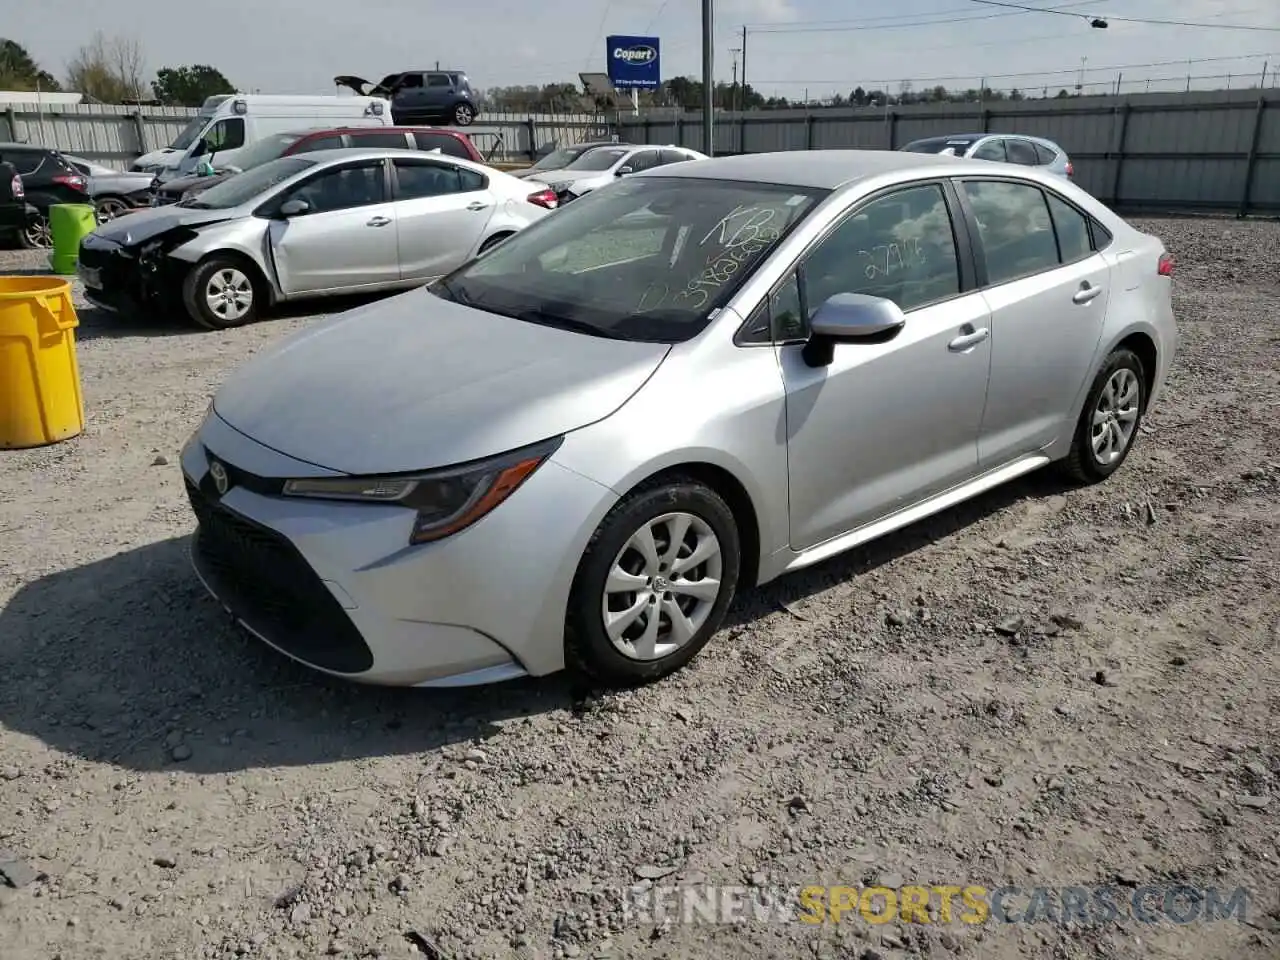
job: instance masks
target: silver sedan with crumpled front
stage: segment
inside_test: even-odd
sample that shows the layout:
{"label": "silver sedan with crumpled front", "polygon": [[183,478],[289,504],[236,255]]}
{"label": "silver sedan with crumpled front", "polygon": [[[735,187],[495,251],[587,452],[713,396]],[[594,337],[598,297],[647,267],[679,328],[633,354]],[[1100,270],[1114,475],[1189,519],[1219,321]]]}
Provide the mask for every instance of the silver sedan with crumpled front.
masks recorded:
{"label": "silver sedan with crumpled front", "polygon": [[713,638],[736,591],[811,565],[1051,463],[1083,482],[1102,481],[1122,465],[1176,352],[1169,257],[1158,238],[1137,231],[1083,191],[1051,174],[946,157],[870,151],[813,151],[704,160],[641,173],[573,203],[431,286],[314,325],[245,363],[224,384],[180,459],[198,525],[192,553],[199,576],[239,623],[276,649],[321,670],[367,682],[416,685],[466,684],[549,673],[570,665],[609,685],[651,681],[685,664]]}

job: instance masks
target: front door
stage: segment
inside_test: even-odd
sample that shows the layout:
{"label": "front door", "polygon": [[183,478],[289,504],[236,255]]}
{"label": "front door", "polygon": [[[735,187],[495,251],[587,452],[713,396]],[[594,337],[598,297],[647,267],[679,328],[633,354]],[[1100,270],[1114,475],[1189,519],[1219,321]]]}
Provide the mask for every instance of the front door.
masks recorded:
{"label": "front door", "polygon": [[992,374],[979,445],[980,463],[986,469],[1041,449],[1075,428],[1082,393],[1091,374],[1100,342],[1110,291],[1110,268],[1101,255],[1093,251],[1086,216],[1056,195],[1032,184],[994,180],[968,180],[960,185],[976,221],[980,256],[985,262],[987,278],[983,294],[992,312]]}
{"label": "front door", "polygon": [[422,157],[395,158],[395,207],[398,229],[399,274],[402,279],[426,281],[449,272],[463,263],[478,248],[496,205],[496,198],[488,188],[487,177],[473,170]]}
{"label": "front door", "polygon": [[897,303],[907,315],[906,326],[888,342],[837,345],[830,365],[810,368],[798,343],[777,348],[786,390],[791,547],[802,550],[900,510],[973,476],[977,469],[977,442],[990,366],[989,311],[980,293],[963,288],[950,207],[941,184],[930,183],[904,188],[865,202],[849,214],[802,262],[796,284],[802,316],[810,317],[828,297],[845,292],[882,296]]}
{"label": "front door", "polygon": [[272,252],[282,292],[287,296],[355,289],[390,284],[399,280],[399,270],[394,203],[389,202],[384,161],[368,160],[327,169],[292,188],[284,199],[303,199],[309,206],[305,213],[272,221],[269,233]]}

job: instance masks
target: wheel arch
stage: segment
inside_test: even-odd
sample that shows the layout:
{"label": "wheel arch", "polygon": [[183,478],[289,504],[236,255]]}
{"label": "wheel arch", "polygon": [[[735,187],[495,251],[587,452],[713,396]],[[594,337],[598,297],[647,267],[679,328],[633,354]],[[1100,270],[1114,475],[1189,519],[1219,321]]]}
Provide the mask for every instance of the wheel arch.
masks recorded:
{"label": "wheel arch", "polygon": [[264,298],[264,302],[273,303],[276,299],[274,286],[266,276],[261,267],[253,258],[242,252],[231,248],[219,248],[204,253],[197,259],[186,262],[186,267],[182,272],[183,278],[212,260],[221,259],[230,261],[244,269],[255,287],[255,294]]}
{"label": "wheel arch", "polygon": [[1144,407],[1149,404],[1154,390],[1158,373],[1159,353],[1154,337],[1144,331],[1139,330],[1128,333],[1108,351],[1107,356],[1121,349],[1127,349],[1137,355],[1143,366],[1144,392]]}

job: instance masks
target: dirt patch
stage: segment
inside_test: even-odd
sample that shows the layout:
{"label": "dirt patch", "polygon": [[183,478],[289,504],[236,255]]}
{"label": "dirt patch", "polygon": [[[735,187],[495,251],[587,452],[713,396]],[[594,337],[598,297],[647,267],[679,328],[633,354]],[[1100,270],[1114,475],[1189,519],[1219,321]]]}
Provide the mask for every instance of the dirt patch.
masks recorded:
{"label": "dirt patch", "polygon": [[[455,693],[374,690],[324,680],[242,638],[198,587],[185,562],[191,521],[176,463],[178,450],[231,365],[308,321],[296,315],[225,333],[196,332],[172,317],[132,323],[84,310],[80,355],[90,419],[82,438],[44,450],[0,454],[0,874],[10,861],[21,888],[0,887],[0,955],[9,960],[300,956],[877,958],[1272,958],[1280,954],[1280,681],[1280,564],[1280,225],[1167,219],[1144,223],[1179,256],[1175,295],[1184,344],[1167,391],[1124,469],[1103,485],[1079,491],[1039,474],[859,551],[740,598],[725,628],[691,670],[648,690],[590,698],[558,678]],[[1148,883],[1252,890],[1246,922],[949,924],[839,923],[653,924],[624,911],[618,891],[633,884],[858,885],[875,882],[1060,888],[1111,883],[1126,897]],[[37,255],[10,255],[0,267],[39,267]]]}

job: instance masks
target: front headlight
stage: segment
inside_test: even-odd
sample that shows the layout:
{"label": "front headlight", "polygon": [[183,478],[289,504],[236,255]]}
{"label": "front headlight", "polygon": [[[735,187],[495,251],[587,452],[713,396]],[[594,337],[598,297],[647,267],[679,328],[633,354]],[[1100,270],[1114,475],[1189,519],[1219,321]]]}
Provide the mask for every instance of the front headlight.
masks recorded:
{"label": "front headlight", "polygon": [[439,540],[452,535],[475,523],[502,503],[555,452],[563,438],[558,437],[501,456],[459,467],[408,475],[295,479],[286,481],[282,490],[285,496],[396,505],[415,510],[417,515],[409,538],[410,544],[420,544]]}

